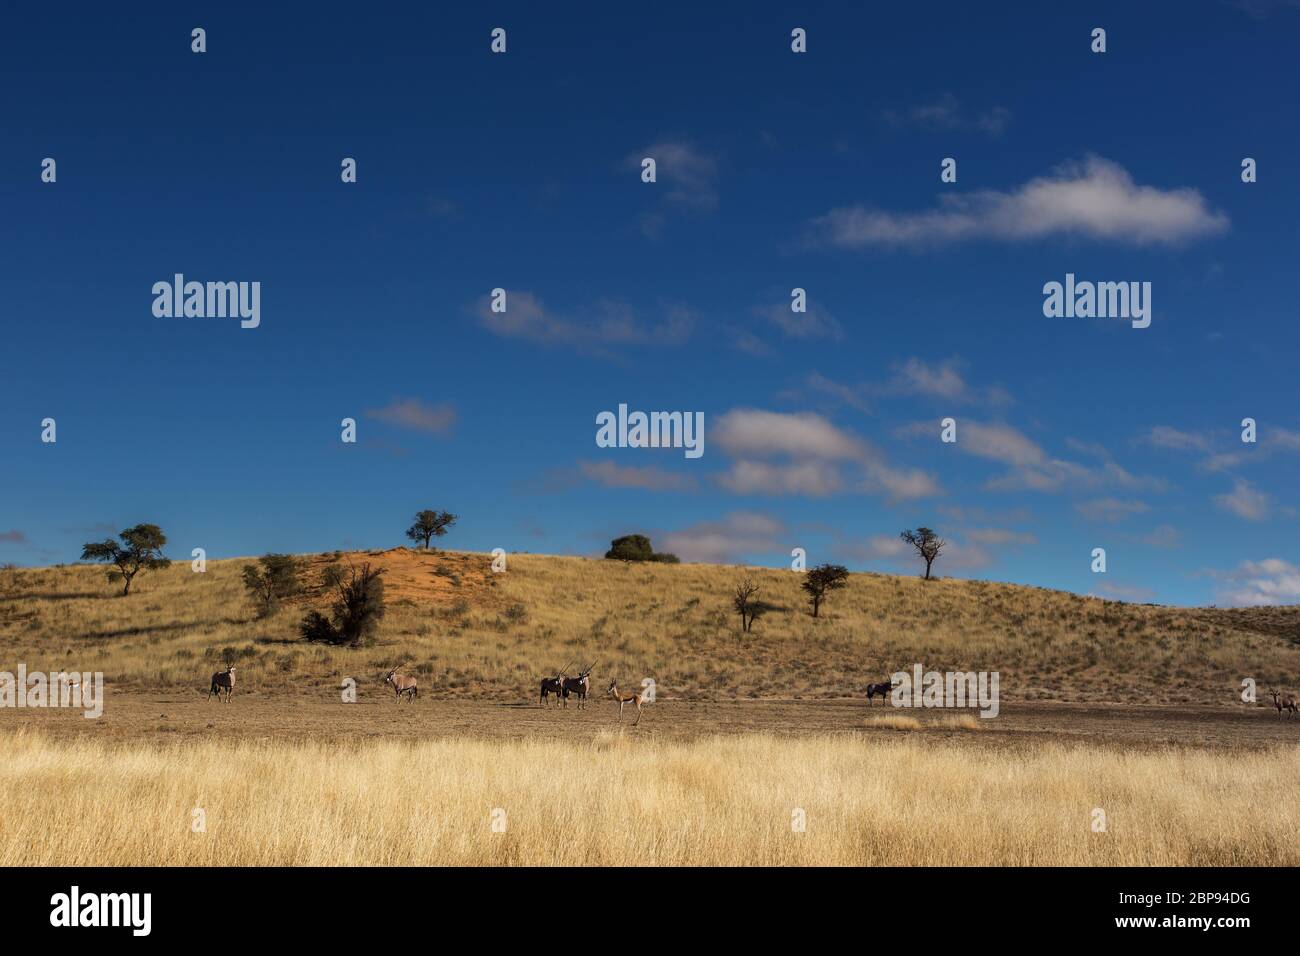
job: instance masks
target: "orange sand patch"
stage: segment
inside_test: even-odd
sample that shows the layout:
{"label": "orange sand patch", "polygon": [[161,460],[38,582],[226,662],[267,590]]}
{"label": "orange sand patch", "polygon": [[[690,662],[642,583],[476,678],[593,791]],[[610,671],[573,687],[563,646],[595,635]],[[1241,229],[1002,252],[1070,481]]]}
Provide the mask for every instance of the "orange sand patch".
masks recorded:
{"label": "orange sand patch", "polygon": [[493,585],[490,555],[397,547],[392,549],[355,552],[337,552],[303,557],[304,596],[299,603],[322,605],[332,602],[334,595],[323,583],[324,570],[332,564],[358,568],[366,564],[382,569],[386,603],[406,601],[419,605],[442,607],[464,600],[478,606],[487,603],[488,589]]}

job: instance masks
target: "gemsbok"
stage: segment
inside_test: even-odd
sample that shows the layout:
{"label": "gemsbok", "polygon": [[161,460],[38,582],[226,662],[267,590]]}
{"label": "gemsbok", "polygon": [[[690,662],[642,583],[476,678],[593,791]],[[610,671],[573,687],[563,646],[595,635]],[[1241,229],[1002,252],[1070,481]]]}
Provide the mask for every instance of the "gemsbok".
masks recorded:
{"label": "gemsbok", "polygon": [[418,687],[416,678],[398,674],[396,669],[389,671],[383,683],[391,684],[395,692],[396,699],[399,704],[404,695],[411,703],[418,694]]}
{"label": "gemsbok", "polygon": [[561,685],[563,705],[567,708],[568,699],[571,693],[577,696],[577,705],[578,709],[584,709],[588,698],[590,685],[589,676],[595,665],[595,661],[586,668],[580,671],[578,677],[568,677],[564,678]]}
{"label": "gemsbok", "polygon": [[217,672],[212,675],[208,701],[215,692],[220,702],[222,698],[221,696],[223,689],[226,693],[226,702],[228,703],[235,684],[235,664],[230,664],[224,672]]}
{"label": "gemsbok", "polygon": [[887,700],[895,686],[889,681],[877,683],[869,683],[867,690],[867,694],[869,705],[872,703],[874,696],[878,695]]}
{"label": "gemsbok", "polygon": [[1293,695],[1289,694],[1283,694],[1275,690],[1270,690],[1269,693],[1278,712],[1280,718],[1285,710],[1288,717],[1293,716],[1297,713],[1297,703]]}
{"label": "gemsbok", "polygon": [[540,693],[540,701],[545,707],[548,703],[548,695],[555,695],[558,703],[563,695],[563,686],[568,666],[560,670],[552,677],[546,677],[541,680]]}
{"label": "gemsbok", "polygon": [[635,703],[637,711],[637,716],[634,726],[638,725],[642,712],[642,707],[648,693],[644,688],[629,695],[623,695],[619,692],[616,681],[611,681],[607,693],[619,704],[620,723],[622,719],[624,707],[628,703]]}

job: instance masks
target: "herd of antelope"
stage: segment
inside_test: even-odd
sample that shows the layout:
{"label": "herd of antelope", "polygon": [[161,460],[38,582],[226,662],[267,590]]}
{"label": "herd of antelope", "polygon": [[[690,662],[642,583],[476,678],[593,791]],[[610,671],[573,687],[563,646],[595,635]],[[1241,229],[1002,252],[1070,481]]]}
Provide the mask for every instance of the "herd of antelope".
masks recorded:
{"label": "herd of antelope", "polygon": [[[597,663],[593,662],[570,677],[568,671],[572,664],[541,680],[540,701],[543,706],[549,705],[548,697],[554,696],[557,703],[567,708],[570,696],[575,697],[578,710],[585,708],[590,692],[590,674]],[[401,675],[395,667],[386,674],[383,684],[392,687],[398,704],[404,699],[412,703],[418,695],[418,683],[416,677]],[[229,702],[234,690],[236,665],[230,664],[225,670],[213,673],[207,700],[215,694],[219,702]],[[644,689],[628,694],[621,694],[614,679],[607,689],[607,694],[619,704],[620,723],[626,705],[633,704],[638,712],[633,727],[639,723],[648,692]]]}
{"label": "herd of antelope", "polygon": [[[597,662],[593,662],[573,676],[568,673],[571,664],[540,681],[540,704],[545,707],[552,702],[548,699],[553,696],[557,705],[567,708],[570,696],[575,697],[578,710],[585,708],[590,693],[590,676]],[[404,699],[411,703],[418,695],[418,683],[415,677],[400,674],[397,669],[391,669],[385,677],[383,683],[392,687],[398,704]],[[648,693],[643,689],[627,694],[619,692],[616,680],[612,680],[605,694],[619,704],[619,717],[622,722],[625,705],[634,704],[637,714],[633,726],[638,725]],[[226,669],[212,674],[208,700],[215,694],[219,702],[229,702],[235,686],[235,665],[231,664]],[[1300,709],[1294,695],[1270,689],[1268,693],[1279,716],[1295,716]],[[867,697],[869,704],[877,696],[887,699],[894,686],[889,680],[868,684]]]}

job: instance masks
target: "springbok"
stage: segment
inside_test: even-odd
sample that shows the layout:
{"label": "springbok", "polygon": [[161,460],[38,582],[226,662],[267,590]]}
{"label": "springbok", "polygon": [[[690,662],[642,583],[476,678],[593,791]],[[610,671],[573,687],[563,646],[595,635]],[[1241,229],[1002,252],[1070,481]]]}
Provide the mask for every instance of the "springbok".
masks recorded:
{"label": "springbok", "polygon": [[563,695],[565,675],[567,671],[568,664],[564,669],[557,671],[554,677],[542,678],[540,689],[540,702],[546,707],[548,695],[553,694],[557,697],[557,702]]}
{"label": "springbok", "polygon": [[579,676],[575,678],[569,677],[564,678],[561,685],[563,705],[567,708],[568,698],[572,692],[578,697],[577,704],[579,709],[585,708],[590,686],[589,676],[595,665],[595,661],[586,668],[580,671]]}
{"label": "springbok", "polygon": [[887,700],[894,687],[892,683],[888,681],[877,683],[869,683],[867,690],[867,694],[869,705],[872,703],[874,696],[878,695]]}
{"label": "springbok", "polygon": [[228,703],[235,684],[235,664],[230,664],[224,672],[217,672],[212,675],[208,701],[215,692],[217,696],[220,702],[223,689],[226,693],[226,702]]}
{"label": "springbok", "polygon": [[629,695],[623,695],[619,692],[616,681],[611,681],[607,693],[620,705],[620,723],[623,716],[623,709],[627,703],[635,703],[637,711],[637,716],[634,726],[638,725],[642,712],[642,708],[647,692],[644,688]]}
{"label": "springbok", "polygon": [[398,674],[395,668],[386,675],[384,683],[393,685],[397,702],[400,703],[403,696],[409,701],[413,701],[418,694],[418,688],[416,678]]}
{"label": "springbok", "polygon": [[1274,690],[1267,691],[1273,699],[1273,703],[1281,717],[1285,710],[1288,717],[1293,716],[1297,713],[1297,704],[1293,695],[1287,694],[1282,694],[1278,691]]}

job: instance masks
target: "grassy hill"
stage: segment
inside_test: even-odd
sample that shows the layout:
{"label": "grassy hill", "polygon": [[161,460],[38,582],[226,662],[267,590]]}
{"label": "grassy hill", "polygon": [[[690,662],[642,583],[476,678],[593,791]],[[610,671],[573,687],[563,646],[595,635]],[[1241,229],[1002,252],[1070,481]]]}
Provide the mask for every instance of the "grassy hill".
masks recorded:
{"label": "grassy hill", "polygon": [[[424,693],[446,697],[534,698],[540,675],[571,662],[598,661],[594,677],[601,691],[612,676],[626,687],[654,677],[662,697],[854,697],[893,671],[921,663],[928,669],[999,671],[1004,700],[1046,699],[1178,703],[1233,702],[1243,677],[1300,691],[1300,607],[1224,611],[1135,605],[1012,584],[855,573],[846,589],[832,594],[818,619],[812,619],[796,572],[717,565],[643,565],[569,557],[511,555],[507,572],[493,575],[487,554],[393,550],[305,557],[311,582],[330,561],[369,562],[387,569],[388,610],[375,646],[355,649],[307,645],[298,640],[297,625],[307,607],[323,601],[315,590],[270,618],[258,619],[241,583],[241,569],[253,559],[215,560],[200,574],[185,562],[139,577],[129,598],[105,580],[103,567],[83,565],[10,570],[0,575],[0,668],[102,670],[111,684],[144,689],[200,689],[227,654],[238,659],[241,693],[317,693],[351,675],[364,685],[398,665],[419,676]],[[729,598],[741,579],[752,578],[771,610],[743,635]]]}

